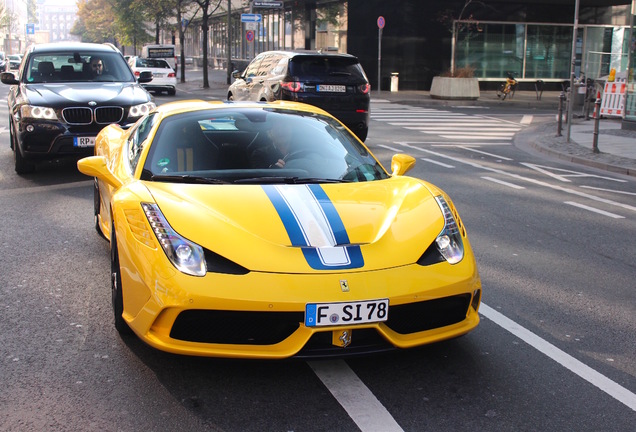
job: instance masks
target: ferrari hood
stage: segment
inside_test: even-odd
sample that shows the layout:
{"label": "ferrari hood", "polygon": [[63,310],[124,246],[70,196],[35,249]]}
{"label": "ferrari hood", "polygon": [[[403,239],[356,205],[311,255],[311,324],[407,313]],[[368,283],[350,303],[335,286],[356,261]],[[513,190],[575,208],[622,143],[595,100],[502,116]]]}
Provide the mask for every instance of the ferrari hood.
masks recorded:
{"label": "ferrari hood", "polygon": [[26,97],[31,105],[44,105],[58,108],[70,105],[77,106],[86,106],[90,100],[100,105],[108,104],[125,105],[131,105],[143,103],[150,100],[147,91],[132,82],[125,83],[117,82],[75,83],[59,83],[24,84]]}
{"label": "ferrari hood", "polygon": [[407,176],[372,182],[319,185],[194,185],[150,182],[146,184],[160,209],[173,229],[184,237],[253,271],[294,272],[360,270],[373,270],[411,264],[417,260],[443,229],[444,221],[441,211],[425,182]]}

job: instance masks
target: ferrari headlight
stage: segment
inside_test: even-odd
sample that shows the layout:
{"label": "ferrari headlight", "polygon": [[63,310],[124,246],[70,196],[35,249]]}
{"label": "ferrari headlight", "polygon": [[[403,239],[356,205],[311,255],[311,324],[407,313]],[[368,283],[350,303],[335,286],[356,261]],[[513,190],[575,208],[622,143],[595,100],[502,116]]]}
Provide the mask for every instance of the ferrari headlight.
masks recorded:
{"label": "ferrari headlight", "polygon": [[128,118],[139,118],[147,114],[156,107],[156,104],[152,102],[147,102],[147,103],[136,105],[129,108]]}
{"label": "ferrari headlight", "polygon": [[195,276],[205,276],[207,271],[203,248],[200,246],[184,238],[173,230],[156,204],[142,203],[142,207],[155,235],[168,258],[177,269],[184,273]]}
{"label": "ferrari headlight", "polygon": [[443,196],[437,196],[435,198],[443,213],[445,225],[442,231],[438,236],[435,241],[436,246],[440,254],[451,264],[455,264],[461,261],[464,255],[464,249],[460,231],[456,221],[446,201]]}
{"label": "ferrari headlight", "polygon": [[20,113],[23,119],[24,118],[44,119],[49,120],[57,120],[58,118],[53,108],[28,105],[22,105],[20,108]]}

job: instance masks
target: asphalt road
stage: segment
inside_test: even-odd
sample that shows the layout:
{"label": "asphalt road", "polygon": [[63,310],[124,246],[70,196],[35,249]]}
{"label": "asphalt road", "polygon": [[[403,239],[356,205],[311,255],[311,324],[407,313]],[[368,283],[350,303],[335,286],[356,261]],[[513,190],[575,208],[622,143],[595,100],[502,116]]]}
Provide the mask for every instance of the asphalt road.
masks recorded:
{"label": "asphalt road", "polygon": [[[430,180],[450,194],[465,223],[476,254],[484,289],[481,324],[475,331],[461,338],[413,350],[348,360],[312,361],[250,361],[181,357],[156,351],[133,337],[122,339],[113,328],[110,301],[108,244],[93,229],[91,180],[79,174],[72,163],[53,163],[29,176],[16,176],[6,130],[0,129],[0,249],[0,430],[5,431],[375,431],[629,431],[636,425],[636,265],[636,183],[632,179],[548,159],[533,152],[524,144],[534,122],[543,120],[536,111],[529,127],[523,112],[500,112],[455,108],[427,113],[438,128],[452,116],[486,125],[488,119],[496,119],[480,141],[477,129],[466,131],[473,139],[453,138],[428,126],[400,126],[385,118],[393,113],[399,118],[422,115],[405,106],[375,103],[368,144],[387,167],[392,154],[403,151],[419,158],[412,175]],[[493,138],[500,127],[514,130],[514,139]],[[8,125],[6,105],[0,105],[0,125]],[[1,86],[0,97],[6,100],[7,87]],[[158,103],[174,99],[160,95]],[[182,92],[176,98],[193,97]]]}

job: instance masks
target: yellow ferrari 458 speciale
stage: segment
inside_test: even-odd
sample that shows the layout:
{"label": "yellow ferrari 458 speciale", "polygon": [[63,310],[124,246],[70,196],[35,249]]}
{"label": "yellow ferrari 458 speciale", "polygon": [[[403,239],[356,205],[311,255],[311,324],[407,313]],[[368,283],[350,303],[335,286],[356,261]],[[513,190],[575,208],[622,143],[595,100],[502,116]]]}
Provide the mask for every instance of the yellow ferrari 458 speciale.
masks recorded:
{"label": "yellow ferrari 458 speciale", "polygon": [[404,154],[393,155],[390,174],[352,132],[327,113],[312,106],[288,102],[262,103],[235,103],[184,101],[160,105],[127,130],[112,124],[97,135],[94,155],[78,161],[79,171],[95,178],[95,226],[110,242],[113,304],[116,329],[122,333],[132,331],[152,347],[177,354],[265,359],[359,354],[414,347],[463,335],[478,326],[481,284],[466,231],[449,196],[424,180],[405,176],[416,160]]}

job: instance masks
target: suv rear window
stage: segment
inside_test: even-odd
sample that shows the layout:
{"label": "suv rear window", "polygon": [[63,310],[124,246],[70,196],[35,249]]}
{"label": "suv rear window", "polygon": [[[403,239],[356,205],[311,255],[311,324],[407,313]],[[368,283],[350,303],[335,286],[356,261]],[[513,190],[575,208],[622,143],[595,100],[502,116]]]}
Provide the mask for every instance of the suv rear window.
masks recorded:
{"label": "suv rear window", "polygon": [[366,81],[366,77],[356,58],[343,57],[309,56],[302,55],[293,57],[289,64],[289,74],[293,76],[298,76],[304,79],[315,79],[319,80],[332,79],[335,77],[351,77]]}

